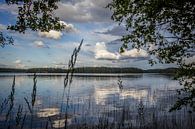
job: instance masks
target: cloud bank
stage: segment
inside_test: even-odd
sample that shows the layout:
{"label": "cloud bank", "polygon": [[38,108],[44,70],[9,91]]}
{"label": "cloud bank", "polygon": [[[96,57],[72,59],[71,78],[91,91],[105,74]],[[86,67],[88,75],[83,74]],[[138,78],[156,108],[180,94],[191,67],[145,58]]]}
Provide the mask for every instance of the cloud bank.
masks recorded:
{"label": "cloud bank", "polygon": [[63,34],[61,32],[53,30],[48,31],[50,32],[38,32],[38,35],[42,37],[50,38],[55,39],[60,39]]}
{"label": "cloud bank", "polygon": [[108,51],[105,43],[103,42],[98,42],[97,44],[96,42],[95,49],[95,59],[102,60],[117,60],[132,59],[147,59],[149,56],[147,52],[145,50],[141,49],[140,50],[136,49],[135,48],[130,50],[125,50],[123,53],[115,52],[116,53]]}
{"label": "cloud bank", "polygon": [[110,16],[111,18],[111,11],[107,8],[105,8],[108,3],[112,1],[110,0],[68,0],[66,1],[57,3],[59,8],[55,11],[56,16],[61,17],[59,18],[65,21],[72,22],[106,22],[111,21]]}

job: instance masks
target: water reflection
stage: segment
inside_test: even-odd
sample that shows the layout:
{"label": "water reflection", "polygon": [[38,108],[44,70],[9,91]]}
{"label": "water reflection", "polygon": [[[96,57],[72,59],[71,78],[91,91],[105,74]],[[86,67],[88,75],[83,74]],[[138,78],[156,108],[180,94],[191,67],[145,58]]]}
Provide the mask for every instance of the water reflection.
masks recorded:
{"label": "water reflection", "polygon": [[40,117],[49,117],[57,115],[59,115],[60,112],[58,108],[43,108],[45,109],[41,109],[37,112],[37,116]]}
{"label": "water reflection", "polygon": [[120,96],[123,98],[121,99],[132,98],[138,100],[140,100],[145,98],[149,95],[148,91],[149,92],[146,88],[146,90],[142,90],[130,89],[132,90],[124,91],[122,92]]}
{"label": "water reflection", "polygon": [[[65,119],[61,119],[59,120],[55,120],[53,121],[53,125],[51,125],[55,128],[63,128],[65,126],[65,122],[66,120]],[[67,119],[67,123],[69,126],[71,123],[71,119]]]}
{"label": "water reflection", "polygon": [[[140,110],[141,109],[146,113],[141,117],[146,117],[144,123],[151,123],[153,115],[151,114],[155,114],[154,117],[160,117],[159,121],[166,115],[167,111],[170,106],[175,100],[175,89],[179,88],[178,83],[170,78],[163,75],[155,75],[139,74],[137,75],[129,75],[121,78],[123,86],[122,91],[118,86],[117,81],[117,77],[80,77],[82,76],[75,77],[73,82],[71,86],[69,105],[66,104],[67,99],[61,100],[63,92],[63,76],[37,76],[37,82],[36,99],[34,107],[35,114],[34,120],[34,124],[35,128],[44,128],[42,122],[43,123],[50,118],[50,123],[53,128],[63,128],[65,124],[65,110],[68,106],[68,117],[67,121],[69,126],[80,124],[99,124],[103,121],[109,123],[115,123],[123,121],[122,123],[131,123],[134,127],[139,125],[138,119]],[[33,76],[23,76],[19,75],[21,76],[16,76],[15,95],[15,104],[13,110],[13,114],[17,112],[18,105],[26,105],[24,101],[24,97],[31,98],[33,81],[32,82]],[[0,97],[2,101],[5,96],[10,93],[10,83],[12,79],[12,76],[2,77],[0,76],[1,87],[0,93]],[[4,122],[6,111],[0,115],[0,128],[4,126]],[[30,120],[31,120],[29,114],[26,119],[27,128]],[[24,106],[24,112],[28,112],[28,108]],[[177,119],[184,118],[186,117],[177,117]],[[142,102],[142,108],[139,107]],[[36,127],[39,125],[41,127]]]}
{"label": "water reflection", "polygon": [[[131,98],[137,100],[145,99],[149,96],[150,92],[150,89],[138,89],[132,88],[127,90],[127,89],[123,91],[120,91],[120,89],[112,87],[113,88],[96,88],[95,91],[94,95],[96,103],[97,104],[105,105],[106,104],[106,100],[112,96],[114,97],[118,96],[120,99],[124,99]],[[152,101],[154,100],[150,99],[151,102],[154,102]]]}

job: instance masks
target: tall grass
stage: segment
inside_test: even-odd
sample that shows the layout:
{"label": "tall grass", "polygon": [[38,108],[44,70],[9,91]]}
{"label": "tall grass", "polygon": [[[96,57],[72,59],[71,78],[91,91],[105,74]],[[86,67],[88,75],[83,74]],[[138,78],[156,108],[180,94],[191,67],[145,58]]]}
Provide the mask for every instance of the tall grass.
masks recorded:
{"label": "tall grass", "polygon": [[28,106],[29,111],[31,115],[31,119],[30,123],[32,123],[30,125],[31,129],[33,128],[33,121],[34,107],[36,99],[37,84],[37,77],[36,73],[34,73],[33,82],[33,86],[31,96],[31,105],[29,102],[27,98],[24,98],[25,101]]}
{"label": "tall grass", "polygon": [[[80,45],[79,44],[78,48],[75,48],[71,56],[71,59],[69,60],[67,73],[65,78],[64,79],[64,92],[65,90],[65,89],[68,85],[68,90],[66,98],[67,98],[66,102],[65,117],[65,124],[64,129],[67,129],[67,125],[68,113],[69,100],[70,94],[70,89],[73,77],[74,69],[74,67],[76,63],[77,57],[83,43],[83,39],[82,38]],[[63,92],[63,96],[64,98],[64,94]],[[63,98],[62,99],[63,101]]]}

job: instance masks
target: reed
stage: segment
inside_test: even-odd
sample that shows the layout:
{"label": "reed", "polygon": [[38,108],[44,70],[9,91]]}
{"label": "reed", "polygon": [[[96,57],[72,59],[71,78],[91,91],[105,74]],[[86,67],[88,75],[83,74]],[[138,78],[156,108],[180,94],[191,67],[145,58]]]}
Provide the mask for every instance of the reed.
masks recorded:
{"label": "reed", "polygon": [[6,97],[2,103],[1,102],[0,111],[0,116],[1,114],[6,108],[8,104],[9,101]]}
{"label": "reed", "polygon": [[22,119],[22,116],[23,106],[19,105],[18,109],[15,120],[16,122],[16,127],[19,126],[20,123]]}
{"label": "reed", "polygon": [[[62,103],[63,103],[65,91],[65,90],[68,85],[68,89],[66,99],[65,115],[65,124],[64,129],[67,129],[67,125],[68,113],[69,100],[70,94],[70,87],[72,82],[74,70],[74,67],[76,63],[77,57],[83,43],[83,39],[82,39],[78,47],[74,49],[73,53],[72,54],[68,64],[68,67],[66,75],[64,79],[64,91],[62,97]],[[61,105],[61,109],[62,111],[62,107]]]}
{"label": "reed", "polygon": [[[8,120],[12,119],[11,118],[10,114],[11,116],[11,112],[14,106],[14,102],[15,88],[15,76],[14,76],[11,90],[9,97],[8,95],[8,100],[9,106],[8,110],[6,114],[6,119],[5,121],[7,124]],[[9,128],[9,123],[8,126]]]}
{"label": "reed", "polygon": [[121,77],[118,77],[118,82],[117,83],[120,90],[122,91],[123,87],[123,83]]}
{"label": "reed", "polygon": [[33,128],[33,121],[34,107],[36,99],[37,84],[37,77],[36,73],[34,73],[33,80],[33,86],[31,96],[31,105],[27,98],[24,97],[24,99],[28,107],[29,111],[31,115],[31,119],[30,124],[31,122],[30,126],[31,124],[31,129]]}

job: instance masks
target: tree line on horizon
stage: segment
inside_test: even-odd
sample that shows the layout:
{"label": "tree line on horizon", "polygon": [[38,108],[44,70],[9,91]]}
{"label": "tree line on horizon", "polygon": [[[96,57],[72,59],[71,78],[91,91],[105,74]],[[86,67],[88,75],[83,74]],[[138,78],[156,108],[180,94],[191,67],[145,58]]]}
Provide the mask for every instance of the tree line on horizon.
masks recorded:
{"label": "tree line on horizon", "polygon": [[[129,67],[124,68],[116,67],[76,67],[78,68],[74,68],[74,72],[77,73],[177,73],[175,72],[179,69],[178,68],[174,68],[158,69],[149,69],[145,70],[138,68]],[[69,70],[65,69],[59,68],[33,68],[25,69],[7,68],[0,68],[0,72],[10,72],[15,73],[13,72],[19,73],[17,72],[28,73],[65,73]]]}

